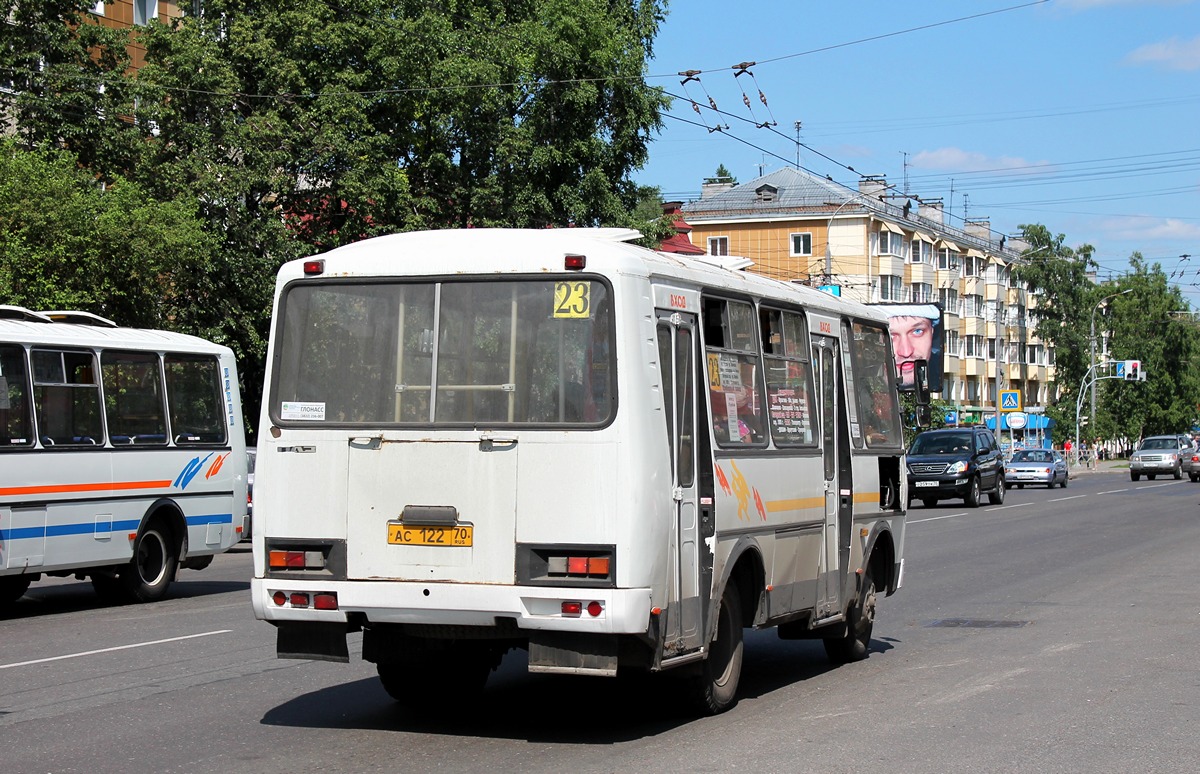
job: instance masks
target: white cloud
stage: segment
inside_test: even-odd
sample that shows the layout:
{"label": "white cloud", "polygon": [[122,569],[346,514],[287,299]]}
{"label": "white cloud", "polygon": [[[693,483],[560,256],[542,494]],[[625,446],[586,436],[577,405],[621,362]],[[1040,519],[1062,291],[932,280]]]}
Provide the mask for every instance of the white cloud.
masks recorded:
{"label": "white cloud", "polygon": [[1005,156],[995,157],[976,152],[972,152],[956,148],[942,148],[929,151],[923,151],[914,155],[910,163],[915,168],[957,172],[1020,168],[1030,166],[1030,162],[1022,158]]}
{"label": "white cloud", "polygon": [[1187,40],[1174,37],[1167,40],[1146,45],[1139,48],[1127,55],[1126,61],[1137,64],[1157,64],[1172,70],[1191,71],[1200,70],[1200,36]]}
{"label": "white cloud", "polygon": [[1099,226],[1105,235],[1110,239],[1135,241],[1141,243],[1155,241],[1187,242],[1200,239],[1200,224],[1193,223],[1171,218],[1118,218],[1103,220]]}

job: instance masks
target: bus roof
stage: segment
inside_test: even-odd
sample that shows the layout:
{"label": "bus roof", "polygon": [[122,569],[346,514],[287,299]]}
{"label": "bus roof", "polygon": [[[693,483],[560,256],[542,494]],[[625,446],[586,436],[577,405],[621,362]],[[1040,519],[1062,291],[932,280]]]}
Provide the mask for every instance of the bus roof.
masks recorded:
{"label": "bus roof", "polygon": [[20,307],[7,307],[0,315],[0,342],[60,346],[124,348],[159,351],[173,350],[209,354],[233,354],[229,348],[192,335],[161,330],[109,327],[100,322],[89,320],[83,323],[69,322],[58,322],[54,319],[79,319],[76,313],[55,312],[51,313],[30,312],[30,316],[19,316],[12,310]]}
{"label": "bus roof", "polygon": [[692,257],[646,249],[628,242],[643,237],[637,230],[610,228],[566,228],[562,229],[454,229],[406,232],[363,240],[317,255],[289,262],[279,269],[279,289],[289,281],[305,278],[304,262],[323,259],[322,278],[434,276],[482,274],[534,274],[565,271],[564,258],[567,254],[587,256],[585,271],[609,275],[630,274],[666,281],[675,280],[703,287],[714,287],[761,297],[789,301],[818,310],[885,322],[886,314],[881,310],[799,284],[765,277],[722,264],[716,256]]}

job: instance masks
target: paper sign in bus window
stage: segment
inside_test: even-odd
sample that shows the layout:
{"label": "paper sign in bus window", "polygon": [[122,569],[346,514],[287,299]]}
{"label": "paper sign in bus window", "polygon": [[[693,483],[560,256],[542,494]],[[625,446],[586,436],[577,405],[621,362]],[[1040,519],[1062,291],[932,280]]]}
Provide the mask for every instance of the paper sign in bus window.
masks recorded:
{"label": "paper sign in bus window", "polygon": [[555,283],[553,317],[571,319],[585,319],[590,317],[591,309],[591,283],[587,281],[566,281]]}
{"label": "paper sign in bus window", "polygon": [[288,420],[311,421],[324,421],[326,412],[326,402],[313,402],[283,401],[281,409],[281,419]]}

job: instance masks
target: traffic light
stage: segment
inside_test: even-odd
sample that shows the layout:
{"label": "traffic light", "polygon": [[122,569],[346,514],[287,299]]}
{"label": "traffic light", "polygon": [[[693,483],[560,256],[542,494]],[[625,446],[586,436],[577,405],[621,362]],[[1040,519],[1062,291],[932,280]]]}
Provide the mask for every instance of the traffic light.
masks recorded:
{"label": "traffic light", "polygon": [[1140,381],[1145,380],[1145,376],[1142,371],[1140,361],[1136,360],[1128,360],[1124,362],[1124,379],[1127,381]]}

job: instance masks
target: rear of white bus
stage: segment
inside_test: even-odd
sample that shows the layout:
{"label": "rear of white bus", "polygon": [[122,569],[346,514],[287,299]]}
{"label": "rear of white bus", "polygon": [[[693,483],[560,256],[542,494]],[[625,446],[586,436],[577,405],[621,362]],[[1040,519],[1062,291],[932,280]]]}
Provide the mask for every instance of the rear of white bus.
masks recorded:
{"label": "rear of white bus", "polygon": [[[621,295],[613,283],[645,288],[643,279],[598,274],[562,245],[495,241],[463,246],[449,236],[402,235],[285,266],[280,273],[256,475],[253,600],[256,616],[277,626],[279,657],[349,660],[348,633],[363,630],[363,657],[377,663],[386,689],[401,700],[432,689],[480,687],[505,650],[528,646],[531,670],[612,675],[620,663],[652,661],[655,597],[661,598],[669,526],[670,498],[664,441],[638,442],[649,431],[666,437],[657,394],[648,387],[654,326],[648,314],[628,327],[614,325],[611,310]],[[457,273],[390,277],[397,264],[455,266]],[[617,350],[645,355],[644,364],[629,359],[617,414]],[[604,251],[620,256],[620,245],[592,244],[592,266]],[[507,273],[488,269],[503,262]]]}

